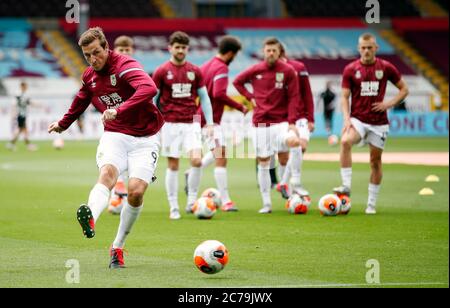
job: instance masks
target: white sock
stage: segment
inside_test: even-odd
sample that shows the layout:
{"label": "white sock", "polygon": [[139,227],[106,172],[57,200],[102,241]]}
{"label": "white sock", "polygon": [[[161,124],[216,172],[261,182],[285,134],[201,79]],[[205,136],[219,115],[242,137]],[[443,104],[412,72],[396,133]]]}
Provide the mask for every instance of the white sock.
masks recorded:
{"label": "white sock", "polygon": [[380,191],[381,185],[369,184],[369,191],[368,206],[374,208],[376,207],[376,205],[378,197]]}
{"label": "white sock", "polygon": [[285,170],[282,178],[280,184],[285,185],[283,184],[288,184],[292,174],[291,169],[291,161],[290,159],[285,167]]}
{"label": "white sock", "polygon": [[290,163],[290,167],[292,175],[292,182],[298,184],[296,185],[301,185],[301,171],[303,160],[303,154],[302,149],[303,148],[299,147],[298,148],[294,148],[290,150],[290,159],[289,157]]}
{"label": "white sock", "polygon": [[231,201],[229,195],[228,188],[227,169],[222,167],[216,167],[214,171],[215,178],[217,186],[218,189],[221,195],[222,203],[225,204],[230,202]]}
{"label": "white sock", "polygon": [[94,221],[96,223],[98,219],[101,214],[107,207],[109,202],[110,196],[110,191],[105,185],[101,184],[96,184],[90,193],[88,202],[88,206],[91,210],[93,215]]}
{"label": "white sock", "polygon": [[179,209],[178,198],[178,171],[172,171],[171,169],[167,169],[166,171],[166,175],[165,182],[167,195],[171,211],[173,209]]}
{"label": "white sock", "polygon": [[283,180],[284,178],[284,176],[288,169],[287,168],[288,165],[285,165],[279,164],[278,169],[278,175],[279,179]]}
{"label": "white sock", "polygon": [[341,170],[342,184],[346,187],[350,189],[352,184],[352,168],[341,168]]}
{"label": "white sock", "polygon": [[188,205],[190,205],[194,204],[197,198],[199,188],[201,179],[201,168],[193,167],[191,167],[189,174],[188,181],[188,185],[189,189],[188,194]]}
{"label": "white sock", "polygon": [[258,168],[258,180],[261,194],[263,201],[263,205],[266,206],[270,206],[272,205],[271,198],[271,185],[270,170],[270,166],[263,166],[259,165]]}
{"label": "white sock", "polygon": [[214,152],[210,151],[203,157],[202,162],[202,168],[204,169],[211,165],[211,164],[215,162],[215,158],[213,153]]}
{"label": "white sock", "polygon": [[116,237],[113,243],[113,248],[123,248],[125,243],[126,238],[129,234],[134,224],[137,220],[143,208],[143,205],[137,208],[133,207],[127,203],[124,206],[121,212],[120,218],[120,222],[118,232]]}

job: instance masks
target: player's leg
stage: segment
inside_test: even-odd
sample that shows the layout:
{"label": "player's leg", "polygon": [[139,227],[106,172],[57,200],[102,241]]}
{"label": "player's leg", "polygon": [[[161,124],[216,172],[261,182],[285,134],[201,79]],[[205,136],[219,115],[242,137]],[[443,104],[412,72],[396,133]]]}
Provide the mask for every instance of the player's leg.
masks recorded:
{"label": "player's leg", "polygon": [[289,186],[288,184],[292,173],[291,172],[291,160],[289,159],[291,156],[289,152],[284,152],[286,153],[278,153],[279,167],[281,170],[285,169],[281,177],[281,172],[280,175],[281,181],[277,186],[277,191],[279,191],[284,199],[289,199],[290,195]]}
{"label": "player's leg", "polygon": [[167,195],[168,200],[170,208],[170,219],[177,220],[181,218],[179,207],[178,198],[178,190],[179,182],[178,178],[179,170],[179,158],[168,157],[168,168],[166,171],[165,183]]}
{"label": "player's leg", "polygon": [[269,214],[272,212],[271,189],[270,167],[271,157],[275,154],[276,148],[276,132],[272,127],[262,126],[253,128],[252,137],[258,164],[258,182],[263,204],[262,209],[258,212],[261,214]]}
{"label": "player's leg", "polygon": [[340,194],[350,195],[351,191],[352,179],[352,150],[353,146],[361,142],[362,138],[365,138],[365,133],[361,123],[352,121],[353,126],[347,131],[343,133],[341,140],[340,154],[342,186],[335,188],[334,191],[335,193]]}
{"label": "player's leg", "polygon": [[382,158],[383,150],[372,145],[370,145],[370,156],[371,174],[369,188],[368,190],[369,194],[366,212],[368,214],[376,214],[376,207],[377,201],[381,186],[383,176],[382,163]]}
{"label": "player's leg", "polygon": [[[296,133],[289,130],[289,126],[288,123],[283,123],[275,126],[272,128],[277,131],[275,137],[276,139],[276,144],[278,153],[286,153],[288,160],[286,163],[287,166],[282,182],[283,185],[279,185],[278,189],[281,193],[283,198],[288,199],[290,195],[289,186],[289,178],[295,175],[299,182],[299,173],[294,170],[294,166],[299,166],[302,157],[300,148],[300,140]],[[281,156],[280,159],[284,159]]]}
{"label": "player's leg", "polygon": [[111,248],[111,259],[110,268],[120,268],[124,267],[123,256],[123,250],[127,236],[131,233],[133,227],[143,209],[144,204],[144,195],[147,189],[148,185],[155,181],[155,172],[159,157],[159,151],[160,145],[158,136],[138,138],[131,137],[134,139],[132,148],[128,154],[128,168],[129,172],[128,195],[128,203],[124,205],[120,218],[120,223],[116,237]]}
{"label": "player's leg", "polygon": [[179,159],[181,155],[181,148],[183,133],[178,123],[165,123],[161,131],[161,142],[162,148],[161,155],[168,158],[168,167],[166,171],[165,181],[165,185],[170,211],[170,219],[177,220],[181,218],[178,201],[179,173]]}
{"label": "player's leg", "polygon": [[99,177],[97,183],[90,192],[89,199],[87,205],[82,205],[77,212],[77,217],[80,224],[86,237],[91,238],[95,236],[94,227],[101,213],[105,210],[108,205],[111,191],[116,183],[118,175],[127,168],[127,151],[124,145],[129,137],[123,134],[111,133],[105,132],[101,139],[97,151],[97,163],[99,170]]}
{"label": "player's leg", "polygon": [[301,119],[296,124],[299,134],[299,140],[300,146],[295,148],[291,149],[291,156],[294,161],[297,157],[297,162],[291,162],[291,166],[290,166],[292,174],[291,182],[292,188],[298,192],[302,195],[310,195],[304,188],[303,189],[301,176],[302,172],[303,160],[303,156],[307,149],[310,139],[311,134],[309,130],[308,121],[305,119]]}
{"label": "player's leg", "polygon": [[370,154],[371,176],[368,190],[369,194],[366,212],[366,214],[371,215],[376,214],[376,207],[377,201],[381,186],[383,176],[382,161],[382,156],[387,138],[389,130],[389,125],[383,126],[369,126],[369,132],[367,138],[370,148]]}
{"label": "player's leg", "polygon": [[229,195],[228,186],[227,160],[226,155],[226,146],[221,146],[215,149],[216,162],[216,166],[214,172],[214,176],[216,181],[217,187],[221,195],[222,205],[222,211],[229,212],[239,211],[238,210],[235,204],[231,199]]}
{"label": "player's leg", "polygon": [[194,123],[192,124],[184,124],[184,131],[183,146],[188,155],[190,162],[191,167],[189,173],[187,181],[188,185],[188,192],[186,210],[187,214],[192,212],[192,207],[197,199],[201,179],[202,169],[202,134],[201,127],[199,123]]}

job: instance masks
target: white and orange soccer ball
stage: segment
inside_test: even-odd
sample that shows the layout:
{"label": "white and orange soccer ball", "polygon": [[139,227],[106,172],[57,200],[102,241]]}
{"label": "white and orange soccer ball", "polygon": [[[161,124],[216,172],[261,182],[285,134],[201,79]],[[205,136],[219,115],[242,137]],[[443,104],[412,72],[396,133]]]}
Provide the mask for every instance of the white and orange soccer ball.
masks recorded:
{"label": "white and orange soccer ball", "polygon": [[214,240],[209,240],[202,243],[195,249],[194,256],[194,263],[197,268],[202,272],[206,274],[215,274],[223,270],[227,264],[229,259],[229,254],[227,249],[224,244],[218,241]]}
{"label": "white and orange soccer ball", "polygon": [[62,150],[64,147],[64,139],[61,138],[61,137],[57,137],[59,138],[54,139],[53,144],[54,149],[58,150]]}
{"label": "white and orange soccer ball", "polygon": [[289,199],[286,204],[287,211],[291,214],[307,214],[308,211],[311,204],[311,200],[309,196],[300,196],[299,194],[295,193],[289,198]]}
{"label": "white and orange soccer ball", "polygon": [[209,188],[202,193],[201,197],[207,198],[211,198],[213,201],[217,209],[221,207],[222,205],[221,195],[219,191],[217,189],[213,188]]}
{"label": "white and orange soccer ball", "polygon": [[328,142],[329,146],[333,147],[338,145],[339,141],[339,137],[335,135],[330,135],[328,138]]}
{"label": "white and orange soccer ball", "polygon": [[352,207],[351,202],[351,200],[348,196],[344,195],[340,195],[342,196],[338,196],[341,202],[341,205],[339,214],[342,215],[348,215],[350,212]]}
{"label": "white and orange soccer ball", "polygon": [[114,215],[118,215],[122,213],[121,212],[123,208],[124,205],[127,204],[127,197],[121,197],[115,194],[111,197],[111,198],[108,205],[108,212]]}
{"label": "white and orange soccer ball", "polygon": [[339,214],[341,207],[341,201],[337,195],[333,194],[329,194],[322,197],[319,202],[319,210],[322,216],[335,216]]}
{"label": "white and orange soccer ball", "polygon": [[205,197],[201,197],[201,198],[197,200],[194,204],[192,208],[193,213],[197,218],[202,219],[211,219],[215,214],[217,210],[216,206],[213,201],[213,199]]}

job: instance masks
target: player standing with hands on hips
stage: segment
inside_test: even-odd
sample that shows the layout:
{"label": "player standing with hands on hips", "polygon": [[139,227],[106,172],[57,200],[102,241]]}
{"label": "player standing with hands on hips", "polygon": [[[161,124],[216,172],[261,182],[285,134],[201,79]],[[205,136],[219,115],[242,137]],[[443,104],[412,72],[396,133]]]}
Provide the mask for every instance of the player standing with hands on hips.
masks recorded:
{"label": "player standing with hands on hips", "polygon": [[[359,39],[359,47],[360,59],[349,64],[344,71],[342,85],[342,110],[344,118],[344,125],[341,143],[341,168],[342,186],[334,189],[335,194],[350,196],[352,179],[352,147],[358,143],[370,145],[370,156],[371,174],[369,188],[369,194],[366,215],[376,215],[376,205],[381,185],[383,175],[382,170],[382,156],[389,131],[389,123],[387,111],[399,104],[409,95],[408,87],[398,70],[389,62],[376,57],[378,46],[375,35],[369,34],[362,34]],[[388,81],[392,82],[400,91],[392,100],[384,101]],[[350,96],[352,96],[350,108]]]}
{"label": "player standing with hands on hips", "polygon": [[90,104],[103,114],[102,119],[105,127],[105,131],[100,141],[97,152],[97,162],[100,174],[97,183],[91,191],[87,205],[82,205],[77,212],[77,218],[86,237],[92,239],[95,235],[95,226],[100,215],[108,205],[111,191],[116,183],[118,176],[127,169],[129,174],[128,195],[128,204],[122,209],[118,232],[110,250],[111,261],[110,268],[124,268],[123,249],[126,239],[143,208],[143,198],[148,185],[154,181],[154,175],[157,164],[160,145],[158,134],[164,122],[163,117],[151,100],[157,94],[157,89],[153,81],[138,62],[130,57],[121,55],[110,50],[102,29],[97,27],[87,30],[80,38],[78,43],[82,50],[84,56],[90,66],[85,71],[82,77],[82,86],[75,98],[67,114],[58,122],[53,123],[48,127],[48,132],[63,133],[83,113]]}

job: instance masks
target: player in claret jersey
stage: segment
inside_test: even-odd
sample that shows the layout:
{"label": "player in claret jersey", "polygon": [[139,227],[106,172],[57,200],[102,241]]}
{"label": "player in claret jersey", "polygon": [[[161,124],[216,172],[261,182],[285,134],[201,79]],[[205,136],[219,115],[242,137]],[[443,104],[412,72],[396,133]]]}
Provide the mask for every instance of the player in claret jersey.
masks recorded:
{"label": "player in claret jersey", "polygon": [[[382,180],[382,156],[389,130],[389,124],[387,111],[399,104],[406,98],[409,92],[406,84],[399,72],[390,62],[375,57],[378,47],[375,36],[371,34],[363,34],[359,39],[359,47],[360,58],[347,66],[344,71],[342,85],[342,108],[344,119],[344,125],[341,143],[341,166],[342,186],[334,189],[338,195],[350,195],[352,176],[352,147],[358,143],[369,144],[370,154],[371,174],[369,188],[369,195],[366,214],[371,215],[376,214],[376,204]],[[392,82],[399,90],[398,94],[388,102],[384,100],[388,81]],[[351,108],[350,105],[350,95],[351,97]]]}
{"label": "player in claret jersey", "polygon": [[186,212],[191,214],[191,209],[197,198],[201,177],[202,145],[201,118],[197,113],[196,98],[200,97],[201,105],[206,121],[207,136],[213,136],[213,120],[211,103],[200,68],[190,63],[186,59],[189,48],[189,36],[183,32],[175,32],[170,36],[169,49],[171,56],[170,60],[157,68],[153,76],[159,91],[155,101],[162,113],[166,122],[162,130],[162,155],[168,158],[168,168],[166,172],[166,187],[170,209],[170,219],[177,220],[181,218],[178,201],[178,182],[179,160],[182,154],[183,148],[189,156],[191,165],[188,181],[188,196]]}
{"label": "player in claret jersey", "polygon": [[111,192],[117,181],[118,176],[127,169],[129,174],[128,193],[128,203],[123,208],[120,218],[119,230],[110,250],[111,259],[110,268],[124,268],[123,249],[126,239],[143,208],[143,202],[144,194],[149,184],[153,182],[160,147],[159,132],[164,122],[162,115],[153,103],[152,98],[157,94],[157,89],[153,81],[145,72],[140,64],[132,58],[110,51],[104,34],[100,28],[91,28],[80,37],[79,44],[85,58],[90,65],[82,75],[82,86],[75,98],[68,112],[61,121],[53,123],[48,128],[49,133],[54,132],[60,133],[66,130],[87,108],[91,103],[102,115],[105,130],[97,150],[97,163],[100,171],[100,175],[97,183],[91,191],[87,205],[82,205],[77,212],[77,218],[86,237],[92,239],[95,235],[95,226],[100,215],[108,205]]}
{"label": "player in claret jersey", "polygon": [[[291,149],[291,157],[300,157],[300,164],[296,165],[292,164],[292,159],[290,159],[286,166],[280,163],[279,170],[281,181],[277,188],[285,199],[290,198],[290,191],[295,191],[303,196],[308,196],[309,192],[303,188],[301,181],[301,175],[303,160],[303,155],[306,151],[309,143],[311,134],[314,130],[315,125],[314,110],[314,104],[312,92],[309,79],[309,73],[304,63],[287,58],[285,47],[281,44],[281,55],[280,60],[293,67],[298,75],[300,94],[298,105],[298,112],[296,125],[299,132],[300,142],[300,147]],[[291,189],[289,189],[289,184],[291,184]]]}
{"label": "player in claret jersey", "polygon": [[[259,165],[258,180],[263,202],[263,207],[260,211],[261,215],[272,213],[270,167],[271,156],[277,153],[280,161],[286,164],[289,158],[289,149],[299,147],[300,143],[298,132],[295,124],[298,116],[299,86],[297,74],[293,68],[280,60],[281,44],[276,38],[268,38],[264,44],[264,61],[253,66],[236,77],[234,84],[238,91],[254,104],[255,108],[253,118],[254,129],[253,136],[253,142]],[[298,165],[300,157],[292,153],[292,163]],[[251,84],[253,88],[253,93],[247,91],[246,84]]]}
{"label": "player in claret jersey", "polygon": [[[219,53],[212,59],[203,65],[201,68],[212,104],[213,109],[214,129],[214,138],[208,141],[210,147],[213,151],[208,152],[202,160],[202,168],[205,168],[215,161],[217,166],[214,171],[217,187],[220,192],[222,200],[222,211],[237,211],[237,208],[230,198],[228,190],[226,148],[221,122],[225,106],[229,106],[246,114],[249,110],[243,105],[236,102],[227,96],[229,66],[232,62],[242,47],[240,42],[237,38],[230,36],[224,36],[219,43]],[[202,115],[202,125],[206,125],[206,121],[200,106],[198,113]]]}

